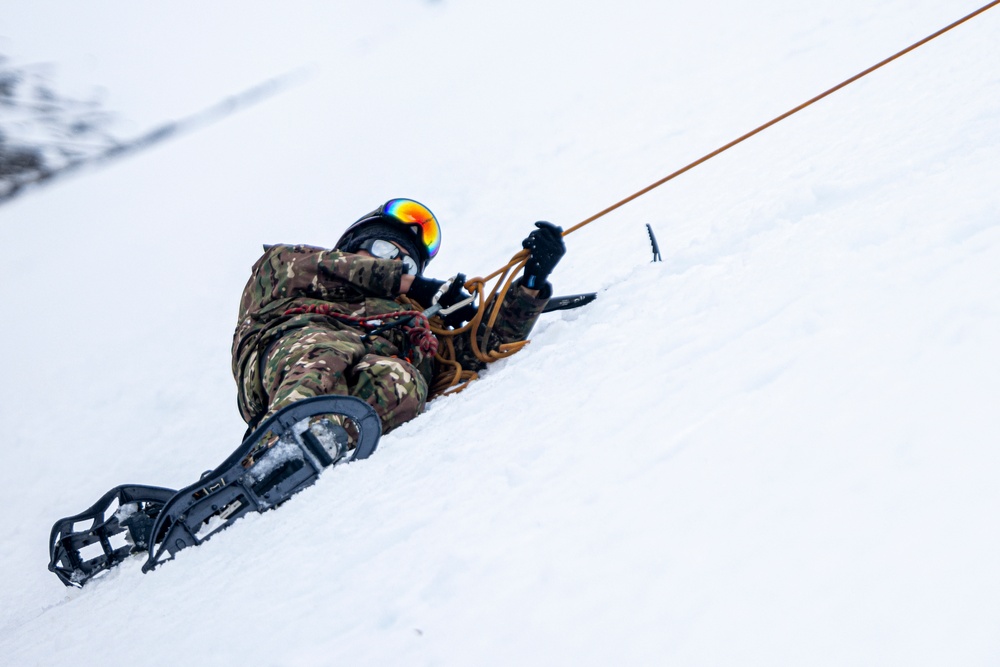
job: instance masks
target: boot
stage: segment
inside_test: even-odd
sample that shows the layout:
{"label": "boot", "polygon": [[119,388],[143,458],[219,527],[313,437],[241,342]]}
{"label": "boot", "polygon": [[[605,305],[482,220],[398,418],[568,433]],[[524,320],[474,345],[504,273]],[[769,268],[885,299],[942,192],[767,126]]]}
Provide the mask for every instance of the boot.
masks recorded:
{"label": "boot", "polygon": [[[310,417],[307,431],[330,457],[330,462],[325,465],[331,465],[348,460],[353,456],[353,452],[356,448],[360,433],[357,424],[347,416],[336,414],[321,414]],[[302,437],[309,437],[304,432]]]}

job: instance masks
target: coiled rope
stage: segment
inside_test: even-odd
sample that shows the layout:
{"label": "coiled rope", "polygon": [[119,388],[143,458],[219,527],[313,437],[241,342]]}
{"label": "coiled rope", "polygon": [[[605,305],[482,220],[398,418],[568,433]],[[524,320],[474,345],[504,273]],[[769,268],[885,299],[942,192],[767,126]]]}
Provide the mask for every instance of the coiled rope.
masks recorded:
{"label": "coiled rope", "polygon": [[[500,309],[493,306],[502,302],[520,271],[526,263],[529,255],[526,249],[515,254],[505,266],[484,277],[472,278],[466,281],[465,288],[480,299],[478,313],[470,322],[457,330],[446,330],[436,324],[439,320],[431,319],[431,331],[446,343],[436,357],[442,369],[431,388],[431,396],[460,391],[477,375],[473,372],[463,370],[455,359],[454,336],[469,332],[472,351],[478,360],[488,363],[510,356],[521,349],[529,341],[523,341],[499,346],[499,350],[488,350],[488,342]],[[952,23],[750,131],[565,230],[564,237],[685,173],[776,124],[927,43],[999,4],[1000,0],[993,1]],[[492,312],[481,335],[476,335],[487,311]],[[486,297],[486,282],[500,275]]]}

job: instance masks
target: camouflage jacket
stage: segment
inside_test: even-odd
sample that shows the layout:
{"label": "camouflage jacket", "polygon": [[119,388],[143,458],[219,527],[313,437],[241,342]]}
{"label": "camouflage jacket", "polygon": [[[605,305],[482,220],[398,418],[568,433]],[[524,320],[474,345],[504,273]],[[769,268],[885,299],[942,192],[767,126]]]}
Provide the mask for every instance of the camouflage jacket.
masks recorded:
{"label": "camouflage jacket", "polygon": [[[334,316],[315,313],[285,314],[290,309],[313,305],[320,306],[345,315],[360,317],[384,314],[409,308],[397,302],[402,275],[402,263],[304,245],[265,245],[265,252],[252,267],[251,276],[243,292],[232,347],[232,371],[242,394],[244,384],[242,380],[248,364],[256,364],[271,344],[291,329],[319,323],[336,328],[359,328]],[[526,339],[548,299],[532,297],[516,284],[500,306],[501,310],[490,337],[489,349],[496,349],[500,344]],[[430,385],[437,370],[433,359],[424,357],[418,348],[411,349],[401,328],[393,328],[370,338],[369,351],[378,355],[408,357]],[[461,336],[456,339],[457,360],[467,369],[479,370],[484,366],[474,356]],[[253,405],[241,394],[239,402],[244,419],[249,420],[256,416],[247,412],[265,407]]]}

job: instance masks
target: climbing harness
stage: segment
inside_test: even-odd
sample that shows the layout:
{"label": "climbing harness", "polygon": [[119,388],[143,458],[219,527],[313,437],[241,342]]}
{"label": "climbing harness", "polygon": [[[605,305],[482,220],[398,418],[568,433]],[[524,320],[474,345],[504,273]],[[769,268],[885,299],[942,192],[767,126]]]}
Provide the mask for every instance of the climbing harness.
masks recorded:
{"label": "climbing harness", "polygon": [[[526,345],[528,340],[499,346],[497,350],[488,350],[488,341],[499,312],[495,305],[501,303],[530,256],[527,250],[519,250],[505,266],[484,277],[472,278],[466,281],[465,288],[474,296],[479,296],[479,309],[477,315],[462,328],[447,331],[431,322],[431,331],[444,341],[443,348],[436,357],[442,368],[431,390],[431,396],[460,391],[477,375],[469,371],[464,371],[455,359],[452,337],[468,333],[473,353],[478,360],[487,364],[514,354]],[[1000,0],[993,1],[814,97],[767,122],[567,229],[563,233],[564,237],[685,173],[854,82],[979,15],[999,4]],[[498,278],[487,294],[486,283],[494,278]],[[485,327],[480,330],[485,318]]]}
{"label": "climbing harness", "polygon": [[312,304],[290,308],[284,311],[283,315],[316,314],[327,316],[347,324],[364,329],[367,336],[373,336],[395,327],[400,327],[406,332],[409,343],[429,357],[435,356],[439,345],[438,340],[432,332],[428,317],[420,310],[402,310],[369,316],[353,316],[336,311],[333,304]]}

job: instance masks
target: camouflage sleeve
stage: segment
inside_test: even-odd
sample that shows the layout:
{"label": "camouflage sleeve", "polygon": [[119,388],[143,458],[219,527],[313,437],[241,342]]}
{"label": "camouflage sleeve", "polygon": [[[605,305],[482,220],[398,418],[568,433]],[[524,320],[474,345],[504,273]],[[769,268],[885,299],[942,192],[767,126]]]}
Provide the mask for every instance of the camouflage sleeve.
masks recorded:
{"label": "camouflage sleeve", "polygon": [[[499,307],[500,311],[493,329],[489,335],[487,350],[497,350],[503,344],[526,340],[548,301],[552,289],[546,289],[537,297],[531,296],[518,280],[512,286]],[[456,359],[466,370],[480,370],[486,365],[475,357],[468,336],[455,336]],[[478,333],[481,349],[483,349],[482,340],[486,333],[486,324],[491,314],[488,310]]]}
{"label": "camouflage sleeve", "polygon": [[315,298],[334,301],[345,300],[360,290],[363,295],[393,298],[399,294],[403,266],[397,262],[303,245],[274,245],[266,248],[265,252],[253,267],[251,277],[244,291],[240,309],[240,320],[276,301],[299,297]]}

